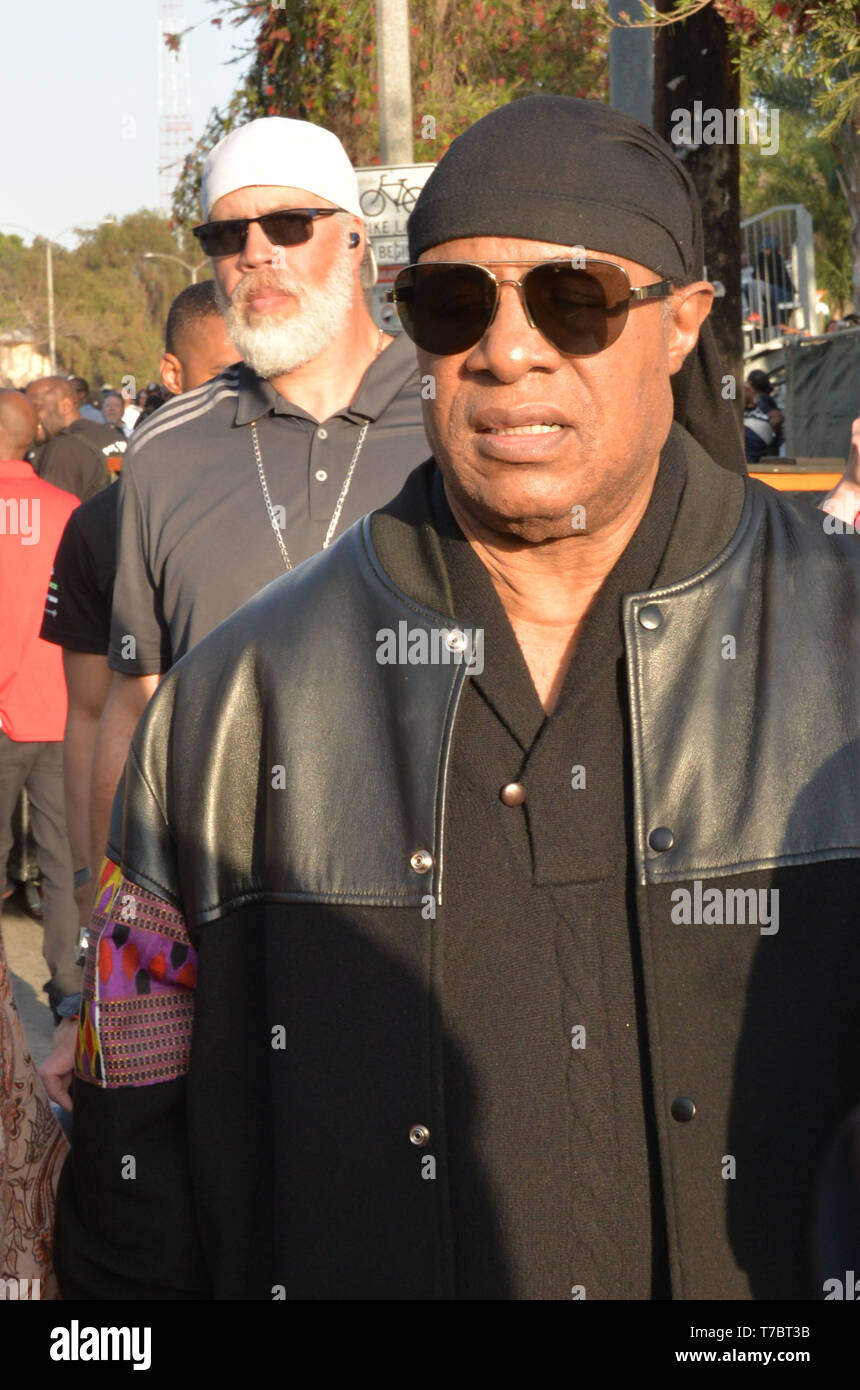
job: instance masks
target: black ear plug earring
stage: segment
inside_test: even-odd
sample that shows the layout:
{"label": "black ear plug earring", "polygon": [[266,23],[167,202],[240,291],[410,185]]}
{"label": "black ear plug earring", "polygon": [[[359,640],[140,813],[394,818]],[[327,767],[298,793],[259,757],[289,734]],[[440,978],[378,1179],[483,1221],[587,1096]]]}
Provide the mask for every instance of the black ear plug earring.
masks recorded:
{"label": "black ear plug earring", "polygon": [[349,243],[350,247],[354,247],[358,246],[360,242],[360,235],[354,232],[350,234]]}

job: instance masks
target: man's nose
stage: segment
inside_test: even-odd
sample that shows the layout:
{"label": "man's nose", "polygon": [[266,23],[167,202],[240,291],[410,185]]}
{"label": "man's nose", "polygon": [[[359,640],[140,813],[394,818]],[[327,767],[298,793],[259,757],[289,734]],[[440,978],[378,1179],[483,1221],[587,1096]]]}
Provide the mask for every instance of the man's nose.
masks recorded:
{"label": "man's nose", "polygon": [[489,371],[500,380],[514,381],[533,369],[556,370],[562,362],[559,352],[528,320],[522,286],[512,278],[506,277],[500,284],[498,301],[494,317],[480,342],[472,349],[465,362],[471,371]]}
{"label": "man's nose", "polygon": [[252,222],[249,226],[241,259],[243,265],[249,268],[255,268],[271,262],[274,246],[269,240],[258,222]]}

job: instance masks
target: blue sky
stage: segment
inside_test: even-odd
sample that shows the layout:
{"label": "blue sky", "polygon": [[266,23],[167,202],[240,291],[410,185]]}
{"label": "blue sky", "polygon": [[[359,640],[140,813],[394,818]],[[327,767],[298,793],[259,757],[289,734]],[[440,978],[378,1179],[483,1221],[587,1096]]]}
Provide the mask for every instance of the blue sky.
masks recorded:
{"label": "blue sky", "polygon": [[[73,246],[74,234],[62,231],[72,224],[87,225],[145,207],[158,207],[158,0],[3,0],[0,9],[0,128],[3,132],[0,189],[0,232],[12,231],[8,223],[19,223]],[[245,64],[230,65],[230,60],[249,38],[225,23],[220,30],[208,23],[220,10],[208,0],[184,0],[184,25],[202,23],[186,39],[190,61],[193,134],[200,135],[211,107],[226,103]]]}

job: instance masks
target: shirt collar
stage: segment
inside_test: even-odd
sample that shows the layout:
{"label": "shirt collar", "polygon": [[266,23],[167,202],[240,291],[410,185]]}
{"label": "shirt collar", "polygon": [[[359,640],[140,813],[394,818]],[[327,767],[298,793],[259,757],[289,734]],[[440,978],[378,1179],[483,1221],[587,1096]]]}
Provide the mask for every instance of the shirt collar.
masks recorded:
{"label": "shirt collar", "polygon": [[[650,588],[674,585],[699,572],[724,551],[737,530],[749,481],[717,464],[683,427],[674,422],[663,450],[678,455],[686,477],[668,543]],[[371,526],[374,546],[383,569],[400,589],[415,601],[448,617],[451,622],[477,622],[476,613],[457,613],[434,506],[437,465],[432,457],[409,473],[400,494],[372,514]]]}
{"label": "shirt collar", "polygon": [[13,479],[27,479],[36,477],[35,471],[30,463],[25,460],[0,460],[0,475],[4,480]]}
{"label": "shirt collar", "polygon": [[[404,333],[400,333],[388,347],[375,358],[366,371],[350,404],[337,412],[338,416],[355,421],[376,420],[418,372],[414,346]],[[305,411],[280,395],[272,386],[247,364],[239,364],[238,397],[234,421],[235,425],[246,425],[268,414],[281,415],[319,423]]]}

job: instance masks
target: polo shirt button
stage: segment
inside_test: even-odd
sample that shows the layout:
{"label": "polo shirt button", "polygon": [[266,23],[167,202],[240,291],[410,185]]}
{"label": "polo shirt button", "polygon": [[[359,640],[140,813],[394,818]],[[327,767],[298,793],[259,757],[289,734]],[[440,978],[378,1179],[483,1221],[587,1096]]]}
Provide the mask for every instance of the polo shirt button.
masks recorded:
{"label": "polo shirt button", "polygon": [[421,1124],[414,1124],[409,1131],[409,1139],[412,1144],[421,1147],[426,1146],[430,1138],[430,1132],[428,1126]]}
{"label": "polo shirt button", "polygon": [[672,1101],[671,1108],[671,1115],[678,1122],[683,1123],[691,1121],[696,1112],[696,1107],[692,1098],[685,1096],[681,1096],[676,1098]]}
{"label": "polo shirt button", "polygon": [[328,436],[328,431],[322,427],[317,430],[317,439],[325,440]]}
{"label": "polo shirt button", "polygon": [[503,804],[509,807],[515,807],[523,804],[526,799],[526,791],[523,785],[518,782],[510,782],[501,788],[499,795]]}
{"label": "polo shirt button", "polygon": [[433,866],[433,857],[427,850],[418,850],[410,857],[410,864],[413,870],[419,874],[424,874],[430,871]]}
{"label": "polo shirt button", "polygon": [[468,644],[468,640],[465,633],[458,629],[453,629],[445,634],[445,644],[448,649],[455,653],[461,654],[465,651]]}
{"label": "polo shirt button", "polygon": [[323,483],[327,480],[328,476],[327,471],[323,469],[318,469],[315,473],[315,478],[319,483]]}
{"label": "polo shirt button", "polygon": [[651,848],[657,852],[665,852],[671,849],[674,844],[674,835],[670,828],[663,826],[659,826],[651,831],[649,837],[649,844]]}
{"label": "polo shirt button", "polygon": [[639,611],[638,616],[639,625],[648,630],[654,630],[660,627],[663,622],[663,615],[659,607],[653,604],[648,604]]}

